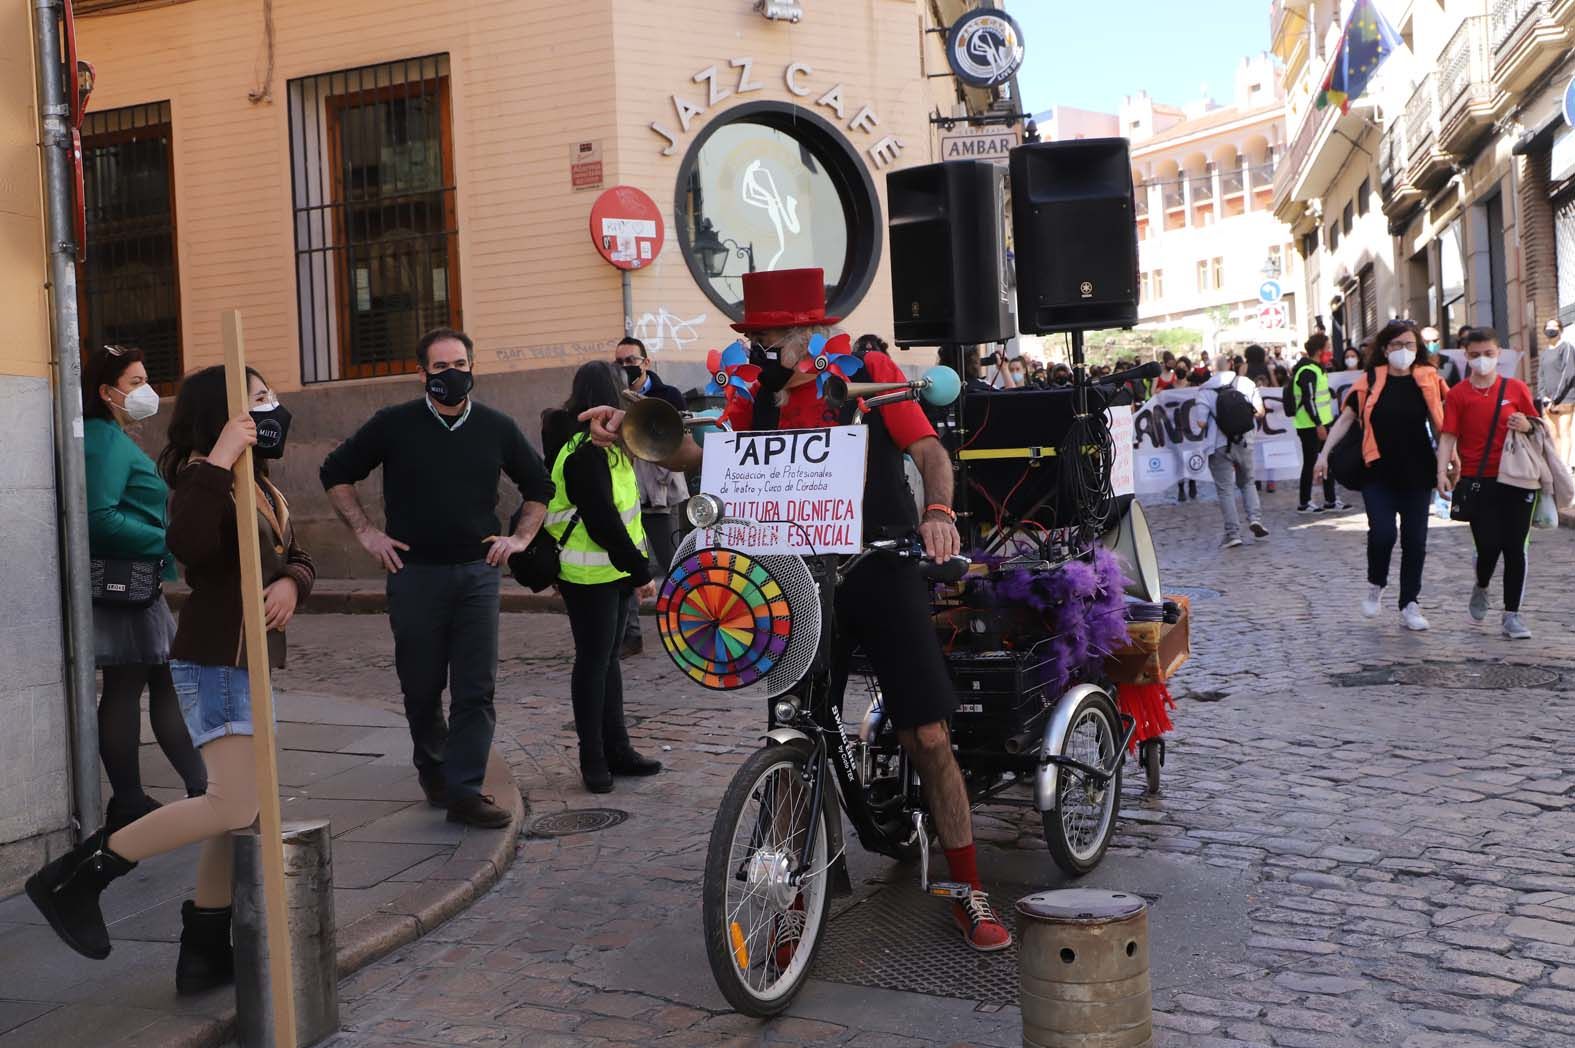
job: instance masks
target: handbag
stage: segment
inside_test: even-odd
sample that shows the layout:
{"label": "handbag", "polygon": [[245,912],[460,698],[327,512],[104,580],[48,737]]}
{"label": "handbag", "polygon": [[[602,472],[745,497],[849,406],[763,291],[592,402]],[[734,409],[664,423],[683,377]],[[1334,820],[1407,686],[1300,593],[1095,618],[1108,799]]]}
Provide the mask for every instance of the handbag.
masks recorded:
{"label": "handbag", "polygon": [[[1358,410],[1355,422],[1335,445],[1329,449],[1328,460],[1329,472],[1340,485],[1351,490],[1362,490],[1371,474],[1364,455],[1364,428],[1362,422],[1362,413]],[[1369,370],[1369,389],[1374,380],[1373,375]]]}
{"label": "handbag", "polygon": [[136,609],[149,607],[161,594],[161,574],[164,562],[163,558],[124,558],[90,557],[90,590],[93,603],[100,606]]}
{"label": "handbag", "polygon": [[1506,437],[1499,462],[1498,479],[1500,484],[1528,490],[1542,490],[1545,478],[1551,486],[1548,468],[1538,443],[1542,438],[1534,431],[1528,435],[1511,430]]}
{"label": "handbag", "polygon": [[1495,393],[1495,406],[1475,476],[1458,484],[1453,490],[1450,508],[1450,519],[1459,522],[1469,522],[1486,485],[1483,478],[1503,403],[1503,395],[1508,380],[1502,377]]}
{"label": "handbag", "polygon": [[[579,514],[577,510],[565,530],[561,540],[554,538],[543,525],[524,550],[511,556],[508,562],[510,571],[518,583],[534,592],[541,592],[556,584],[559,576],[562,545],[567,542],[579,520]],[[511,516],[510,533],[516,530],[524,505]]]}

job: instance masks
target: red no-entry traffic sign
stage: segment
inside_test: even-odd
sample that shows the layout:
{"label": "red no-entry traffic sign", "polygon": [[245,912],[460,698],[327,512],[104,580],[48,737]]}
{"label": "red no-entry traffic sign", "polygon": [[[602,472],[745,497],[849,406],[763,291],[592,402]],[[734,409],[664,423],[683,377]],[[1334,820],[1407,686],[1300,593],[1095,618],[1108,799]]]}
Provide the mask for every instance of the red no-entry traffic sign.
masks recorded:
{"label": "red no-entry traffic sign", "polygon": [[654,201],[645,192],[633,187],[620,185],[607,190],[598,197],[591,210],[589,226],[592,241],[599,253],[612,265],[624,271],[646,267],[658,256],[664,243],[665,229],[661,214]]}

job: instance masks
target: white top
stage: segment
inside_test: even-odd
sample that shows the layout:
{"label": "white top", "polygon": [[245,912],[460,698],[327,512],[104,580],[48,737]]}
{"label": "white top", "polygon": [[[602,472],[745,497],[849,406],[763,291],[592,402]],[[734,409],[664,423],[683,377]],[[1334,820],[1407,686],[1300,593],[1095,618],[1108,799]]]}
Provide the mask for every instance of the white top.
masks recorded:
{"label": "white top", "polygon": [[[1199,400],[1203,402],[1211,419],[1215,416],[1218,391],[1232,385],[1248,399],[1256,413],[1262,414],[1265,410],[1260,391],[1256,383],[1244,376],[1238,376],[1233,370],[1215,372],[1200,388]],[[1227,444],[1227,440],[1217,425],[1210,425],[1207,454],[1211,454]]]}

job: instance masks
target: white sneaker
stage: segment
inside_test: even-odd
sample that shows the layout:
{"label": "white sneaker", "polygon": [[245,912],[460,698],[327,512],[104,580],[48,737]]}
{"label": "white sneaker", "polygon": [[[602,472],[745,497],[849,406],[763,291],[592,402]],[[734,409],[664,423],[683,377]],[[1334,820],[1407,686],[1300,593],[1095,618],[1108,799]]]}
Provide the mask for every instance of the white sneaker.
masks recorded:
{"label": "white sneaker", "polygon": [[1379,613],[1383,596],[1386,588],[1370,584],[1367,597],[1362,601],[1362,614],[1367,618],[1375,618]]}
{"label": "white sneaker", "polygon": [[1505,611],[1502,620],[1502,632],[1506,638],[1514,640],[1530,639],[1532,635],[1530,630],[1525,625],[1518,612],[1511,612]]}
{"label": "white sneaker", "polygon": [[1402,622],[1406,629],[1413,631],[1427,631],[1430,627],[1428,622],[1422,614],[1417,603],[1413,601],[1401,608],[1401,616]]}

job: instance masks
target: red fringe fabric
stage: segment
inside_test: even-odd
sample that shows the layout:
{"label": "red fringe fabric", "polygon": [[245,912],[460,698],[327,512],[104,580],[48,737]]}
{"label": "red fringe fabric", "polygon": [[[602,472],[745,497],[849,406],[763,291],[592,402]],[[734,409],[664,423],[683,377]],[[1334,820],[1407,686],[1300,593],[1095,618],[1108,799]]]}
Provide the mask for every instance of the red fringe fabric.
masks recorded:
{"label": "red fringe fabric", "polygon": [[1135,729],[1129,748],[1135,753],[1137,744],[1158,737],[1174,727],[1166,709],[1174,709],[1176,704],[1164,683],[1145,684],[1141,685],[1122,683],[1117,688],[1117,703],[1119,711],[1134,718]]}

